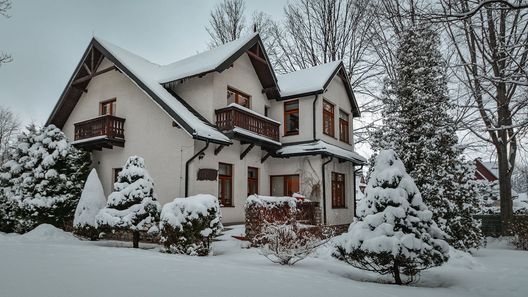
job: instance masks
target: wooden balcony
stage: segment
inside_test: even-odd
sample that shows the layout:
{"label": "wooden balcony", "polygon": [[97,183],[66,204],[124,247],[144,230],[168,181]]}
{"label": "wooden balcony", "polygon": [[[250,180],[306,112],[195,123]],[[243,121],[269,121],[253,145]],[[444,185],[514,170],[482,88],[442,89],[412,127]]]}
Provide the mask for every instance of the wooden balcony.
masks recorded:
{"label": "wooden balcony", "polygon": [[227,132],[231,132],[235,136],[249,141],[247,142],[255,142],[264,145],[276,145],[280,146],[279,139],[279,131],[280,123],[272,120],[264,116],[255,113],[242,107],[234,106],[228,106],[228,107],[216,110],[216,123],[220,131]]}
{"label": "wooden balcony", "polygon": [[110,115],[106,115],[80,122],[74,124],[75,128],[75,132],[73,145],[79,148],[83,148],[89,150],[107,148],[111,149],[115,146],[123,147],[125,142],[124,135],[124,125],[125,119]]}

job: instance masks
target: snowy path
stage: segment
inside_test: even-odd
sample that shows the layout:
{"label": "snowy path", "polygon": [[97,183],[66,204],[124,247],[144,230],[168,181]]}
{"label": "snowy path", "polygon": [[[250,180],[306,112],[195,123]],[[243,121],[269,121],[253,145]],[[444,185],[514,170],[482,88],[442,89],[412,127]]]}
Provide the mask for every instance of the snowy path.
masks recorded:
{"label": "snowy path", "polygon": [[[271,263],[252,249],[240,249],[240,242],[231,239],[215,243],[216,256],[202,258],[158,253],[156,249],[142,250],[111,246],[122,244],[114,242],[93,242],[79,241],[66,234],[58,234],[42,236],[17,236],[0,234],[0,296],[11,297],[40,296],[45,297],[102,296],[252,296],[307,296],[329,297],[340,296],[428,296],[527,296],[528,253],[499,247],[480,250],[475,258],[460,254],[452,259],[448,265],[425,272],[418,287],[401,287],[356,280],[376,278],[329,258],[322,250],[317,258],[311,258],[293,267],[284,267]],[[232,230],[231,235],[241,230]],[[437,286],[432,288],[422,286]]]}

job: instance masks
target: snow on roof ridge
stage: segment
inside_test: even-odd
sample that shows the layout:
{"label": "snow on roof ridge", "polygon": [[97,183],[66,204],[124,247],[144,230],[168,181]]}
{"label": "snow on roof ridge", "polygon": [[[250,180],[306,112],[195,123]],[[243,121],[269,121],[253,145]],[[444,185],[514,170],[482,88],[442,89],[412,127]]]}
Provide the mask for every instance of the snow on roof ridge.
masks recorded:
{"label": "snow on roof ridge", "polygon": [[278,84],[281,91],[281,95],[285,97],[313,92],[322,90],[337,68],[342,62],[341,60],[338,60],[322,64],[309,68],[302,69],[277,76]]}
{"label": "snow on roof ridge", "polygon": [[252,33],[232,41],[219,46],[174,62],[166,65],[162,66],[165,76],[160,82],[165,83],[210,71],[215,69],[235,53],[242,47],[258,35],[258,33]]}

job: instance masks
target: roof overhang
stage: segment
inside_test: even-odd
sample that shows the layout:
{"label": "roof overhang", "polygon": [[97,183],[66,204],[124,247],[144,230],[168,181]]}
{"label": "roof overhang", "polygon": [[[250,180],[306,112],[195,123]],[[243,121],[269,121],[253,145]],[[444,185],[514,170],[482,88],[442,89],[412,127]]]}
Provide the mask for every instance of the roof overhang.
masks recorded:
{"label": "roof overhang", "polygon": [[[292,148],[299,145],[299,150],[295,149],[290,152],[281,153],[280,150],[276,151],[273,155],[275,157],[282,158],[286,158],[300,156],[322,155],[323,156],[334,157],[342,161],[347,161],[351,162],[356,165],[366,165],[366,159],[355,152],[344,149],[321,140],[314,141],[300,142],[297,143],[283,144],[283,148]],[[321,143],[323,145],[321,148]],[[313,147],[309,146],[313,145]]]}
{"label": "roof overhang", "polygon": [[245,54],[247,54],[263,87],[263,93],[265,93],[268,99],[275,99],[280,98],[280,90],[277,81],[277,79],[268,56],[263,45],[263,43],[259,35],[257,34],[243,45],[235,52],[225,60],[221,62],[218,66],[212,69],[195,74],[183,77],[175,78],[160,82],[164,85],[169,85],[177,81],[180,81],[195,77],[202,77],[209,73],[216,72],[220,73],[231,67],[235,61]]}

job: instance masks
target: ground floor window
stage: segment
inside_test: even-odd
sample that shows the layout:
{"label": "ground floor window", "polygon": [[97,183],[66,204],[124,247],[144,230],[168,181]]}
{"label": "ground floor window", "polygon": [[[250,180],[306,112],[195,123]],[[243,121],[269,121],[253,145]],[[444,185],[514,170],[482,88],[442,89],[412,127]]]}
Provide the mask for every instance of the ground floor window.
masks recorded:
{"label": "ground floor window", "polygon": [[219,176],[218,181],[218,189],[219,201],[221,206],[228,207],[233,206],[233,174],[232,165],[224,163],[219,163],[219,168],[218,172]]}
{"label": "ground floor window", "polygon": [[345,175],[340,173],[334,172],[332,172],[332,208],[344,208],[346,207],[345,200]]}
{"label": "ground floor window", "polygon": [[258,174],[258,168],[252,167],[248,167],[248,183],[247,187],[248,191],[248,195],[258,194],[258,183],[259,179]]}
{"label": "ground floor window", "polygon": [[299,175],[278,175],[274,176],[270,176],[270,185],[271,189],[270,190],[271,196],[291,196],[295,193],[297,193],[300,191],[299,186]]}
{"label": "ground floor window", "polygon": [[122,170],[121,166],[120,168],[113,168],[112,171],[112,179],[113,183],[116,183],[117,182],[119,173],[122,171]]}

